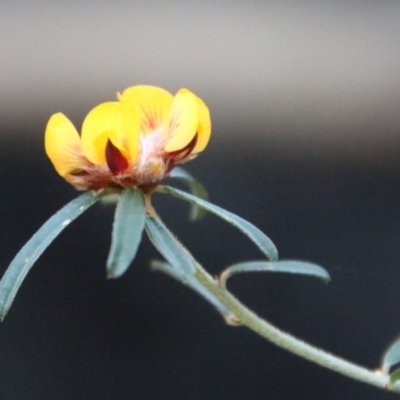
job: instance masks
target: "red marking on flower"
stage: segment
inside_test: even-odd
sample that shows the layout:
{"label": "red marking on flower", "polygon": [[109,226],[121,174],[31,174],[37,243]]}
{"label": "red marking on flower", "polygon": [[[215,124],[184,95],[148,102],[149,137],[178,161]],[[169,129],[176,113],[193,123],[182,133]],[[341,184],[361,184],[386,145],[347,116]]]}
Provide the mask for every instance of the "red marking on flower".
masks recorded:
{"label": "red marking on flower", "polygon": [[182,112],[181,109],[178,113],[177,111],[173,116],[172,114],[169,125],[169,132],[173,132],[175,130],[179,127],[179,118]]}
{"label": "red marking on flower", "polygon": [[175,161],[179,161],[183,159],[189,155],[193,150],[197,143],[198,138],[198,134],[196,133],[192,140],[184,147],[181,149],[168,153],[170,157],[172,157]]}
{"label": "red marking on flower", "polygon": [[157,122],[161,120],[161,116],[157,114],[157,109],[153,109],[153,110],[149,108],[147,109],[142,106],[141,105],[141,109],[144,116],[144,119],[142,116],[142,125],[146,126],[152,130],[155,130],[158,126],[157,127]]}
{"label": "red marking on flower", "polygon": [[113,174],[117,174],[122,172],[126,170],[128,168],[129,164],[128,160],[124,157],[118,149],[114,146],[110,140],[108,140],[105,151],[107,164],[110,170]]}

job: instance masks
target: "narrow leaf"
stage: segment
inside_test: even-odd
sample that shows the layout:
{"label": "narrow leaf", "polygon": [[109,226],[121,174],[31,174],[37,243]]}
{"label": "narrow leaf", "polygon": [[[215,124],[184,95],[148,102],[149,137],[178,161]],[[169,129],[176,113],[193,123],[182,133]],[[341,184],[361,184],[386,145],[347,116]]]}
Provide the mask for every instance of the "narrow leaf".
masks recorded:
{"label": "narrow leaf", "polygon": [[400,364],[400,337],[399,337],[391,344],[384,354],[382,362],[382,370],[388,373],[391,368],[396,365]]}
{"label": "narrow leaf", "polygon": [[50,218],[32,237],[22,248],[17,254],[9,266],[0,282],[0,318],[3,319],[9,310],[19,288],[30,269],[42,253],[61,232],[64,229],[74,220],[98,200],[102,196],[87,192],[70,202]]}
{"label": "narrow leaf", "polygon": [[183,191],[167,186],[160,186],[159,190],[163,192],[198,205],[208,211],[218,216],[239,229],[252,240],[267,257],[269,260],[274,261],[278,259],[278,253],[276,248],[272,241],[260,230],[249,222],[234,214],[208,202]]}
{"label": "narrow leaf", "polygon": [[216,310],[222,314],[224,318],[229,318],[233,313],[224,305],[211,293],[203,286],[199,283],[195,277],[191,275],[182,275],[168,263],[159,261],[153,261],[151,264],[152,269],[154,270],[163,272],[175,279],[186,285],[196,292],[200,295],[212,305]]}
{"label": "narrow leaf", "polygon": [[[193,195],[202,199],[207,200],[209,195],[203,185],[196,180],[193,176],[181,167],[175,167],[170,174],[170,178],[174,178],[181,179],[189,186],[190,191]],[[203,218],[207,213],[205,209],[200,207],[197,204],[193,203],[190,209],[189,217],[190,221],[194,222],[199,220]]]}
{"label": "narrow leaf", "polygon": [[135,257],[140,243],[144,227],[145,215],[145,200],[142,191],[138,189],[125,189],[122,193],[116,207],[115,217],[113,227],[111,247],[107,262],[107,274],[108,278],[117,278],[123,275]]}
{"label": "narrow leaf", "polygon": [[292,260],[287,260],[283,261],[270,262],[260,261],[255,261],[239,263],[228,268],[222,273],[220,279],[222,287],[225,285],[226,280],[234,274],[252,272],[272,272],[287,273],[307,275],[313,277],[319,278],[327,282],[331,278],[325,269],[318,265],[307,262]]}
{"label": "narrow leaf", "polygon": [[188,276],[193,275],[195,271],[194,265],[194,261],[189,253],[180,243],[176,238],[160,220],[151,216],[146,216],[145,221],[145,227],[149,237],[152,242],[157,249],[164,257],[174,269],[176,269],[178,274],[185,277]]}
{"label": "narrow leaf", "polygon": [[168,263],[164,261],[157,260],[153,260],[149,263],[153,271],[159,271],[164,273],[184,284],[184,285],[188,285],[188,276],[186,275],[181,274],[178,270]]}

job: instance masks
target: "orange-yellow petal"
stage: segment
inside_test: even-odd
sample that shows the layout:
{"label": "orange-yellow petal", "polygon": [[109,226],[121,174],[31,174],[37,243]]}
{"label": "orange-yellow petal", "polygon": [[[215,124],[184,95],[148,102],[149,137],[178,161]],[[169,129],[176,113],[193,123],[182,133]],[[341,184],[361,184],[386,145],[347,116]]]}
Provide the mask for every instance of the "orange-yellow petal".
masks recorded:
{"label": "orange-yellow petal", "polygon": [[89,160],[96,165],[102,165],[106,163],[106,146],[109,139],[125,158],[132,162],[138,157],[140,128],[138,115],[133,105],[114,102],[107,102],[101,104],[90,111],[83,122],[81,139],[83,151]]}
{"label": "orange-yellow petal", "polygon": [[206,105],[200,98],[196,97],[198,102],[199,108],[199,116],[198,137],[197,142],[192,152],[194,154],[198,153],[204,150],[208,143],[210,139],[211,133],[211,122],[209,109]]}
{"label": "orange-yellow petal", "polygon": [[[211,124],[210,113],[208,108],[202,99],[197,96],[193,94],[196,98],[198,103],[199,117],[199,124],[197,132],[198,136],[196,144],[194,148],[191,153],[194,154],[198,153],[204,150],[208,143],[211,135]],[[178,93],[193,93],[185,88],[181,88]]]}
{"label": "orange-yellow petal", "polygon": [[171,111],[169,125],[168,138],[164,146],[164,150],[168,152],[172,152],[183,149],[187,145],[189,144],[196,134],[199,124],[199,109],[197,100],[195,95],[188,91],[181,91],[175,96]]}
{"label": "orange-yellow petal", "polygon": [[52,162],[56,170],[61,176],[66,177],[72,172],[78,170],[88,165],[82,152],[79,134],[69,119],[61,113],[57,113],[50,118],[47,125],[45,133],[45,149],[48,156]]}
{"label": "orange-yellow petal", "polygon": [[147,134],[157,129],[162,126],[164,126],[166,130],[169,120],[170,112],[174,98],[168,91],[154,86],[142,85],[127,88],[119,97],[119,100],[123,103],[128,103],[133,105],[136,109],[140,118],[141,131]]}

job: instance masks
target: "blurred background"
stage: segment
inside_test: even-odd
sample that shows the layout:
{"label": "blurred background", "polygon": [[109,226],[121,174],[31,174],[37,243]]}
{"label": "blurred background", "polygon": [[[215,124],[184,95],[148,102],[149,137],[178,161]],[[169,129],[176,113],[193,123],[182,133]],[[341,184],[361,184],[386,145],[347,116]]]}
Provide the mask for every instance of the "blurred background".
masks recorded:
{"label": "blurred background", "polygon": [[[61,110],[79,126],[87,112],[98,103],[114,99],[116,92],[137,84],[153,84],[174,92],[185,86],[204,99],[211,111],[214,135],[206,152],[185,167],[209,189],[211,201],[255,223],[274,240],[282,257],[313,261],[327,267],[333,279],[329,286],[305,277],[253,274],[232,278],[228,287],[257,313],[307,341],[372,369],[379,367],[381,353],[400,332],[399,300],[400,226],[400,162],[398,154],[400,143],[400,5],[398,1],[300,1],[113,1],[56,2],[19,0],[0,3],[0,87],[1,171],[1,267],[4,271],[14,255],[47,218],[78,194],[57,175],[43,151],[43,131],[50,115]],[[5,322],[0,327],[0,398],[5,400],[152,399],[176,400],[225,399],[393,399],[397,397],[320,368],[271,345],[245,328],[229,328],[206,302],[166,276],[149,271],[149,260],[158,256],[146,238],[130,270],[119,280],[105,280],[105,267],[114,208],[97,205],[68,228],[45,253],[27,277]],[[261,258],[260,252],[233,228],[211,216],[194,225],[187,221],[188,206],[180,201],[159,195],[155,201],[159,212],[172,229],[211,273],[217,273],[230,263]]]}

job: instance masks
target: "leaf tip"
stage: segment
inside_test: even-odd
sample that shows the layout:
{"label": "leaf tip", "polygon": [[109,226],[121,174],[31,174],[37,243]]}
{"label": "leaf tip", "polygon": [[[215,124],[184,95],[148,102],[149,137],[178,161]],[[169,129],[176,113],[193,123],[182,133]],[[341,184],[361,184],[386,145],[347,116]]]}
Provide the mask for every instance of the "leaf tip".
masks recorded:
{"label": "leaf tip", "polygon": [[123,274],[121,273],[117,273],[116,269],[114,264],[108,264],[107,262],[106,269],[106,279],[114,279],[118,278]]}
{"label": "leaf tip", "polygon": [[0,312],[0,322],[3,322],[9,310],[9,306],[8,308],[4,309]]}
{"label": "leaf tip", "polygon": [[111,271],[107,271],[106,276],[106,278],[107,280],[120,278],[122,274],[116,274],[116,273]]}

